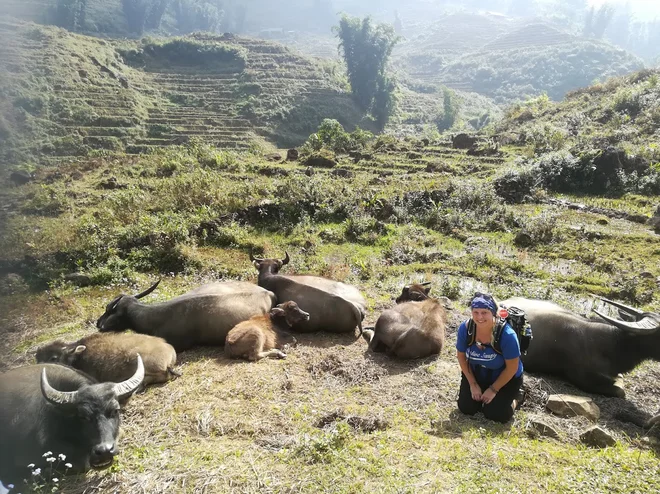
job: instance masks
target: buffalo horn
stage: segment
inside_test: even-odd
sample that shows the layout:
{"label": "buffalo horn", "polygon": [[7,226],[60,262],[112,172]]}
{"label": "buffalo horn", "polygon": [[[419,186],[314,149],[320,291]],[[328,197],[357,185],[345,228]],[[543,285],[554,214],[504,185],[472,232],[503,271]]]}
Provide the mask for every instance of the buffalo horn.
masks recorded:
{"label": "buffalo horn", "polygon": [[428,286],[432,284],[432,282],[430,281],[426,282],[423,282],[419,284],[423,286]]}
{"label": "buffalo horn", "polygon": [[145,372],[143,362],[141,356],[137,353],[137,369],[133,376],[125,381],[115,384],[113,389],[119,400],[128,396],[134,392],[143,381]]}
{"label": "buffalo horn", "polygon": [[254,249],[250,248],[249,255],[250,261],[254,262],[255,261],[260,261],[264,260],[262,258],[258,258],[253,255],[253,250]]}
{"label": "buffalo horn", "polygon": [[159,284],[161,280],[159,279],[156,283],[146,290],[136,295],[135,296],[136,300],[144,297],[150,294],[151,293],[156,289]]}
{"label": "buffalo horn", "polygon": [[647,313],[644,317],[637,321],[633,322],[626,322],[615,319],[605,315],[594,309],[594,311],[597,315],[606,321],[624,331],[640,334],[650,334],[660,329],[660,317]]}
{"label": "buffalo horn", "polygon": [[603,297],[596,296],[601,300],[618,308],[630,314],[638,317],[643,315],[645,313],[642,311],[634,308],[614,301],[612,301]]}
{"label": "buffalo horn", "polygon": [[288,254],[289,253],[285,251],[285,258],[281,261],[283,266],[289,263],[290,259]]}
{"label": "buffalo horn", "polygon": [[41,376],[41,391],[46,400],[52,404],[57,405],[66,405],[71,403],[74,401],[78,391],[63,392],[55,389],[49,384],[46,371],[46,368],[43,368]]}

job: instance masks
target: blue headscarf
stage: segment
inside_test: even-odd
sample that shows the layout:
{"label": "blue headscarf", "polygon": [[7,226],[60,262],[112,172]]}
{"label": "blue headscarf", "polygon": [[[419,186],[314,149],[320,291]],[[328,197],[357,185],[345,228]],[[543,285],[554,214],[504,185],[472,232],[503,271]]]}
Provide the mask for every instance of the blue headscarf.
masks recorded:
{"label": "blue headscarf", "polygon": [[495,316],[497,312],[497,308],[495,302],[493,298],[482,294],[474,297],[471,303],[471,309],[486,309],[491,311]]}

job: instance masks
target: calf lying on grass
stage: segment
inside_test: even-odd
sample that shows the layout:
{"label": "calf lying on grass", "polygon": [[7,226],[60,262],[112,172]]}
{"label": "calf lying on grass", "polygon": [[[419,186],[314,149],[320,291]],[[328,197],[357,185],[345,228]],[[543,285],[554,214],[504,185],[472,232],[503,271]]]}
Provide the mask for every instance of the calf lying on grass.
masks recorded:
{"label": "calf lying on grass", "polygon": [[101,382],[121,382],[131,377],[136,370],[137,363],[136,354],[140,354],[143,360],[145,371],[142,386],[166,382],[180,375],[173,367],[176,363],[176,353],[173,347],[161,338],[141,334],[121,333],[94,333],[70,344],[59,340],[46,344],[37,350],[36,357],[38,363],[60,363],[79,369]]}
{"label": "calf lying on grass", "polygon": [[287,345],[295,346],[297,340],[285,330],[294,325],[309,320],[309,314],[301,310],[295,302],[289,301],[273,307],[268,315],[260,316],[255,316],[238,324],[228,332],[225,344],[225,353],[228,357],[237,358],[245,358],[251,361],[256,361],[266,357],[286,358],[286,354],[281,350]]}

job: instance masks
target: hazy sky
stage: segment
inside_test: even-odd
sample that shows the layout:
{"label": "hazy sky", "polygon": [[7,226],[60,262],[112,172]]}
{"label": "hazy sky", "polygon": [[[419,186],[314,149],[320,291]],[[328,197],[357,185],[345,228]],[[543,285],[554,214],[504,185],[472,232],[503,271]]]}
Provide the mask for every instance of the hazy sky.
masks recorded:
{"label": "hazy sky", "polygon": [[599,6],[605,3],[609,3],[617,5],[624,5],[629,2],[635,13],[652,13],[660,15],[660,0],[589,0],[589,4]]}

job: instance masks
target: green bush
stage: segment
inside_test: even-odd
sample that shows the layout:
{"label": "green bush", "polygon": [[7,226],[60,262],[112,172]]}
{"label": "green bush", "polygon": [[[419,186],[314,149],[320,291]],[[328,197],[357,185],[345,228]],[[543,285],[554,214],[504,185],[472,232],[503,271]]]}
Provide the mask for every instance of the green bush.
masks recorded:
{"label": "green bush", "polygon": [[223,63],[237,63],[244,64],[247,56],[246,50],[242,47],[213,41],[199,40],[187,38],[170,38],[161,42],[149,41],[143,45],[142,50],[145,55],[154,59],[160,59],[174,64],[187,66]]}
{"label": "green bush", "polygon": [[497,195],[503,198],[507,204],[516,204],[524,202],[528,197],[533,195],[534,189],[538,186],[539,180],[537,169],[528,166],[523,169],[514,169],[508,170],[502,175],[496,177],[493,183]]}
{"label": "green bush", "polygon": [[347,133],[341,124],[336,120],[327,118],[323,120],[316,133],[311,134],[303,147],[302,152],[308,154],[315,151],[320,151],[323,147],[336,153],[347,152],[351,150],[364,149],[374,136],[371,132],[358,128],[351,133]]}

